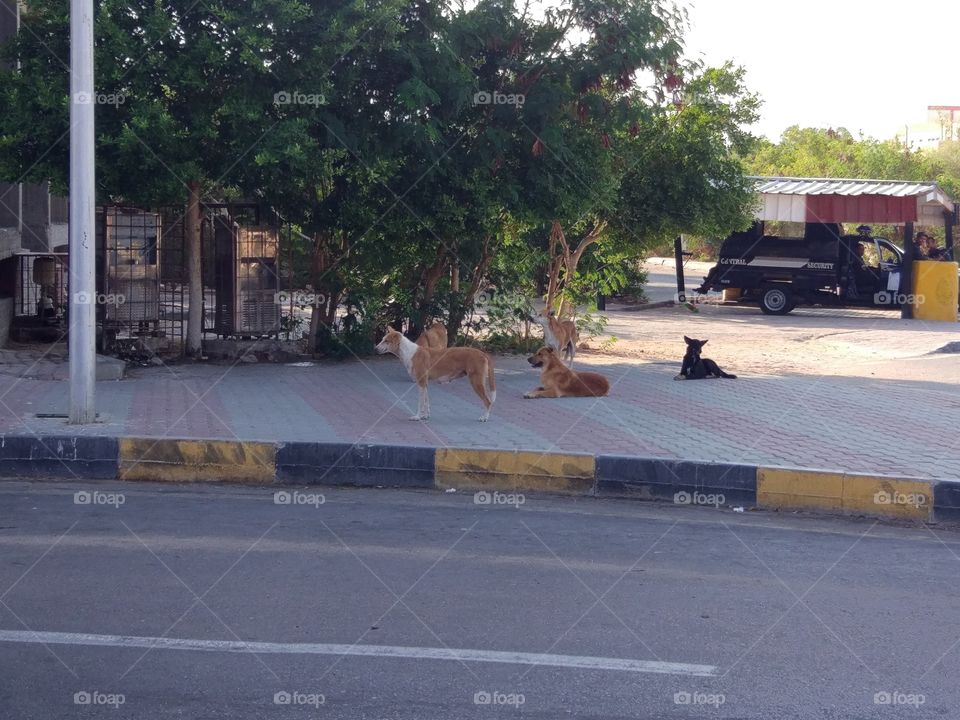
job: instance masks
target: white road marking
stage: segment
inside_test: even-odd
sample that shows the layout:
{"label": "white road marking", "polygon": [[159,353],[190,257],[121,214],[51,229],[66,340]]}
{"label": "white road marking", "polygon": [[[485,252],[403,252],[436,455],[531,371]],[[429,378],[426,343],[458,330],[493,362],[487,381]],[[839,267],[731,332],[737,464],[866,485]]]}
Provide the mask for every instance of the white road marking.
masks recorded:
{"label": "white road marking", "polygon": [[0,642],[94,646],[223,652],[250,652],[260,654],[292,654],[350,656],[482,662],[542,666],[709,677],[717,675],[716,666],[628,659],[467,649],[313,643],[284,643],[213,640],[54,632],[38,632],[18,630],[0,630]]}

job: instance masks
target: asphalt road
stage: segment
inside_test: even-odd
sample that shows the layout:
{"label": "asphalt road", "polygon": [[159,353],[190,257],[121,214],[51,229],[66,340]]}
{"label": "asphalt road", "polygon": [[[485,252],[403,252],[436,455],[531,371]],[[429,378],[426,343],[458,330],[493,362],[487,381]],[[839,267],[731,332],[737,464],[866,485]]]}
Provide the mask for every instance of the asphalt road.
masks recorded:
{"label": "asphalt road", "polygon": [[[647,281],[644,290],[650,302],[676,301],[677,295],[676,269],[672,262],[666,265],[658,264],[661,260],[655,259],[645,264],[644,269],[648,272]],[[706,276],[715,263],[688,260],[684,267],[685,287],[687,294],[694,294],[695,289],[700,286]],[[718,292],[711,295],[719,296]]]}
{"label": "asphalt road", "polygon": [[535,496],[519,504],[475,504],[473,495],[383,490],[303,490],[279,504],[270,488],[0,482],[0,718],[24,718],[330,718],[416,720],[475,718],[843,718],[956,718],[960,712],[960,536],[946,528],[899,527],[864,521]]}

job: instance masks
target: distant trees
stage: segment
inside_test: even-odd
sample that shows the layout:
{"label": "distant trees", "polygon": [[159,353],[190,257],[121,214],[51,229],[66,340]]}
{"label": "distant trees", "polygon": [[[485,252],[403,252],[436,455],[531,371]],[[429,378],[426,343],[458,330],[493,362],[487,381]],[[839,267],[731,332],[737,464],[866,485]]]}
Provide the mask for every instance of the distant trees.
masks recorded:
{"label": "distant trees", "polygon": [[895,140],[882,141],[864,137],[856,138],[846,129],[801,128],[795,125],[787,129],[777,143],[763,141],[747,160],[750,170],[756,174],[810,177],[841,177],[875,179],[930,180],[928,157],[922,152],[908,149]]}
{"label": "distant trees", "polygon": [[937,180],[944,189],[955,199],[960,201],[960,141],[943,142],[938,149],[926,151],[924,154],[929,164],[930,177]]}
{"label": "distant trees", "polygon": [[746,166],[751,173],[759,175],[830,177],[919,181],[936,181],[955,198],[960,198],[960,141],[946,142],[936,149],[914,150],[895,140],[878,140],[867,137],[856,138],[845,129],[802,128],[796,126],[786,129],[778,143],[762,140],[746,158]]}
{"label": "distant trees", "polygon": [[846,129],[801,128],[793,125],[784,132],[779,142],[760,141],[746,158],[746,165],[751,173],[764,175],[861,178],[866,179],[892,179],[922,181],[938,181],[953,197],[960,197],[960,141],[945,142],[937,149],[916,150],[908,148],[896,140],[878,140],[867,137],[854,138]]}

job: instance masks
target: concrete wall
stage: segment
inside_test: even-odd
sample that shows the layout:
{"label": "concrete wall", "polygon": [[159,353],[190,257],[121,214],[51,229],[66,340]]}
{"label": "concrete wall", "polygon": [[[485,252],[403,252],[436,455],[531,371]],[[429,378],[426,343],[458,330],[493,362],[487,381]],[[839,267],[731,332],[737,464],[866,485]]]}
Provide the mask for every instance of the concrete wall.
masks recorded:
{"label": "concrete wall", "polygon": [[[66,242],[67,230],[67,199],[50,195],[48,183],[34,184],[13,184],[9,182],[0,182],[0,260],[21,249],[43,252],[51,252],[55,246]],[[20,28],[19,0],[0,0],[0,45],[15,36]],[[4,67],[9,67],[8,63],[0,63]]]}
{"label": "concrete wall", "polygon": [[59,246],[66,246],[69,240],[68,235],[68,225],[65,223],[54,223],[47,227],[47,244],[51,252],[57,252]]}
{"label": "concrete wall", "polygon": [[[20,218],[21,192],[21,186],[8,183],[0,183],[0,227],[9,228],[15,228],[19,229]],[[0,7],[0,12],[3,12],[2,7]]]}
{"label": "concrete wall", "polygon": [[[14,36],[18,32],[19,26],[19,4],[18,0],[0,0],[0,43]],[[3,63],[4,67],[8,64]]]}
{"label": "concrete wall", "polygon": [[0,227],[0,260],[10,257],[16,251],[20,248],[20,233],[14,228],[10,228]]}
{"label": "concrete wall", "polygon": [[53,252],[55,247],[67,243],[68,231],[68,203],[66,198],[50,195],[47,183],[14,185],[4,182],[0,187],[0,260],[21,249],[37,252]]}
{"label": "concrete wall", "polygon": [[9,340],[10,329],[12,321],[14,305],[14,300],[11,296],[6,298],[0,298],[0,347],[6,347]]}
{"label": "concrete wall", "polygon": [[49,251],[47,232],[50,222],[50,198],[47,185],[23,184],[22,189],[21,220],[21,243],[23,248],[39,252]]}
{"label": "concrete wall", "polygon": [[61,224],[66,225],[69,221],[69,204],[67,198],[51,194],[49,199],[50,207],[50,222],[52,225]]}

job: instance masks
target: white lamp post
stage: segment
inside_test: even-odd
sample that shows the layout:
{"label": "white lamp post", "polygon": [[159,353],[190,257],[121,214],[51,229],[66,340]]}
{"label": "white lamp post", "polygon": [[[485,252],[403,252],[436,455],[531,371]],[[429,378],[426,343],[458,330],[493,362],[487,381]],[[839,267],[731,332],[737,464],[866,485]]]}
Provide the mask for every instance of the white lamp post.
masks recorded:
{"label": "white lamp post", "polygon": [[75,425],[95,422],[96,335],[95,224],[94,113],[96,102],[94,87],[93,37],[93,0],[71,0],[70,25],[70,94],[69,245],[69,347],[70,401],[69,422]]}

